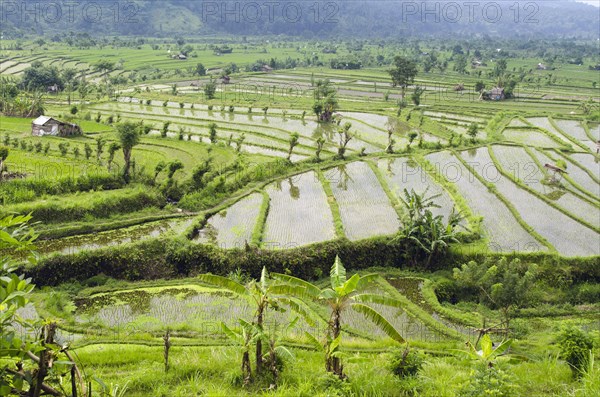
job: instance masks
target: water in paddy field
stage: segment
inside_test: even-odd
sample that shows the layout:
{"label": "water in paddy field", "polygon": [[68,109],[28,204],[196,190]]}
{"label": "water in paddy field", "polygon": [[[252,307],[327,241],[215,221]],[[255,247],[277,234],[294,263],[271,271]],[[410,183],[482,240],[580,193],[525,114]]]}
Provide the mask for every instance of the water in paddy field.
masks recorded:
{"label": "water in paddy field", "polygon": [[[167,287],[153,287],[96,294],[89,297],[76,300],[75,319],[81,325],[91,322],[98,324],[99,328],[125,332],[123,338],[134,338],[136,334],[161,332],[167,328],[188,330],[191,336],[210,339],[224,337],[220,325],[221,320],[229,326],[235,326],[239,318],[252,318],[255,309],[246,302],[226,292],[196,285],[180,285]],[[423,340],[434,341],[444,339],[441,328],[451,328],[467,334],[468,330],[457,327],[430,310],[425,310],[435,318],[439,326],[426,325],[420,320],[410,315],[405,310],[369,303],[398,329],[403,336],[412,340]],[[385,338],[385,334],[377,327],[357,312],[350,309],[343,312],[342,322],[350,337],[374,340]],[[292,338],[301,336],[306,331],[317,334],[325,331],[328,309],[324,306],[316,309],[317,317],[314,325],[310,325],[301,317],[288,336]],[[393,286],[414,303],[424,308],[421,294],[422,280],[403,278],[391,280]],[[265,326],[269,328],[288,324],[296,315],[291,311],[277,312],[269,310],[265,317],[266,322]]]}
{"label": "water in paddy field", "polygon": [[180,234],[193,223],[194,218],[190,218],[162,220],[139,225],[97,233],[85,235],[81,235],[52,240],[40,240],[37,244],[39,253],[44,254],[59,253],[64,255],[76,253],[85,250],[91,250],[139,241],[150,238],[154,238],[169,232],[176,234]]}

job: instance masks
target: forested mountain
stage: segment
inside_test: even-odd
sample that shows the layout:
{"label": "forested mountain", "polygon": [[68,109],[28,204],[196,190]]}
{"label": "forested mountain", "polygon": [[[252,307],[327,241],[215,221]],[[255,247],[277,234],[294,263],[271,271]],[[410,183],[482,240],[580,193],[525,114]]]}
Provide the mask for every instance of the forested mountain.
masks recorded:
{"label": "forested mountain", "polygon": [[488,35],[494,37],[598,37],[598,27],[600,23],[599,9],[590,5],[566,0],[527,2],[500,1],[496,2],[408,1],[304,1],[282,0],[271,2],[256,2],[251,0],[231,1],[179,0],[102,0],[74,2],[49,0],[23,0],[11,2],[3,0],[1,10],[2,32],[5,39],[32,34],[58,34],[71,31],[81,33],[155,36],[209,34],[264,35],[290,35],[310,38],[353,37],[373,37],[438,36],[450,33],[456,36]]}

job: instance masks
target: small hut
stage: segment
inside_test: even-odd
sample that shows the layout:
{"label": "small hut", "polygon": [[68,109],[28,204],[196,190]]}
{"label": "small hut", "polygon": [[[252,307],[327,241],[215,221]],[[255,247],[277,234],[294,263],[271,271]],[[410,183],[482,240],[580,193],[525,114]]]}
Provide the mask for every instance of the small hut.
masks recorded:
{"label": "small hut", "polygon": [[82,135],[82,130],[77,124],[71,123],[63,122],[48,116],[40,116],[32,121],[32,136],[43,136],[45,135],[58,136],[64,137],[67,136]]}

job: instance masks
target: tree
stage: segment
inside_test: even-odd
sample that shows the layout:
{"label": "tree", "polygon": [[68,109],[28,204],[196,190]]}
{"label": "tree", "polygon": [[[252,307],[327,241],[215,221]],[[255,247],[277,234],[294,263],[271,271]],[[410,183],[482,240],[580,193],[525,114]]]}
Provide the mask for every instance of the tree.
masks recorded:
{"label": "tree", "polygon": [[288,151],[287,160],[290,161],[294,148],[298,145],[299,141],[299,133],[295,132],[291,134],[289,142],[289,147]]}
{"label": "tree", "polygon": [[277,381],[279,377],[281,360],[294,360],[295,358],[292,352],[282,345],[281,342],[283,338],[290,334],[297,324],[299,317],[296,317],[286,325],[282,332],[278,332],[277,323],[275,323],[271,333],[260,332],[259,337],[267,344],[268,352],[264,354],[263,361],[269,371],[271,372],[273,384],[277,387]]}
{"label": "tree", "polygon": [[210,163],[210,159],[207,159],[195,168],[192,173],[192,183],[193,187],[197,189],[201,189],[204,185],[204,177],[211,169]]}
{"label": "tree", "polygon": [[507,60],[503,58],[499,59],[498,59],[494,67],[493,74],[495,77],[499,77],[503,76],[507,68]]}
{"label": "tree", "polygon": [[393,152],[394,154],[394,148],[393,148],[396,141],[395,140],[393,137],[394,130],[391,126],[389,127],[388,128],[388,144],[386,147],[386,153],[392,154]]}
{"label": "tree", "polygon": [[416,63],[404,57],[400,56],[396,56],[394,59],[394,68],[388,71],[391,77],[393,87],[399,86],[401,89],[401,94],[403,100],[405,96],[405,91],[408,86],[413,83],[416,76],[418,74]]}
{"label": "tree", "polygon": [[242,354],[242,363],[241,367],[244,386],[248,386],[251,382],[252,374],[250,355],[250,351],[253,344],[259,341],[261,336],[258,327],[242,319],[239,319],[240,331],[232,330],[224,324],[226,323],[221,322],[221,328],[227,337],[236,342],[240,346]]}
{"label": "tree", "polygon": [[194,50],[193,46],[192,46],[188,44],[180,48],[180,52],[182,55],[189,56]]}
{"label": "tree", "polygon": [[467,66],[467,58],[465,55],[455,56],[455,60],[454,69],[455,71],[461,74],[466,74],[467,72],[466,68]]}
{"label": "tree", "polygon": [[[255,314],[252,323],[256,325],[257,329],[262,332],[266,314],[268,308],[279,309],[279,305],[283,303],[291,304],[298,308],[299,302],[295,299],[286,297],[282,295],[283,290],[280,284],[276,283],[270,278],[266,268],[263,267],[260,279],[251,281],[244,285],[225,277],[209,274],[203,274],[198,276],[201,281],[226,289],[242,299],[246,300],[249,304],[255,308]],[[256,369],[259,374],[262,370],[263,365],[262,340],[256,339]]]}
{"label": "tree", "polygon": [[408,135],[409,141],[408,145],[407,146],[409,150],[411,146],[414,141],[418,136],[418,133],[415,131],[410,131]]}
{"label": "tree", "polygon": [[163,161],[159,161],[155,167],[154,171],[153,182],[154,183],[156,183],[156,180],[158,176],[166,167],[166,163]]}
{"label": "tree", "polygon": [[598,112],[599,108],[598,104],[590,97],[587,101],[581,101],[579,105],[578,104],[578,108],[579,110],[580,108],[584,115],[590,115]]}
{"label": "tree", "polygon": [[161,130],[161,136],[162,138],[166,138],[169,130],[170,123],[171,122],[167,121],[163,123],[163,126]]}
{"label": "tree", "polygon": [[170,162],[168,165],[168,174],[167,176],[169,180],[173,180],[174,174],[179,170],[183,170],[184,166],[182,162],[178,160],[177,160]]}
{"label": "tree", "polygon": [[93,69],[104,74],[105,73],[109,72],[115,69],[115,62],[111,61],[107,59],[101,59],[96,62],[96,63],[92,65]]}
{"label": "tree", "polygon": [[196,65],[195,72],[198,76],[202,76],[206,75],[206,70],[205,66],[201,63],[199,63]]}
{"label": "tree", "polygon": [[493,309],[499,309],[508,329],[514,310],[524,306],[528,301],[533,287],[537,279],[538,265],[523,263],[519,258],[510,260],[504,257],[498,260],[489,258],[480,263],[473,261],[463,265],[459,268],[454,268],[454,277],[462,287],[475,289],[479,291],[479,301]]}
{"label": "tree", "polygon": [[[77,395],[77,385],[74,374],[80,374],[66,347],[59,346],[54,340],[54,334],[56,330],[56,323],[39,320],[27,320],[18,315],[18,310],[26,307],[29,303],[34,286],[29,278],[14,273],[25,258],[31,265],[36,265],[35,242],[38,236],[28,223],[32,215],[0,217],[0,257],[0,328],[2,335],[0,339],[0,395],[32,396],[37,397],[44,395],[63,396],[61,384],[56,388],[45,381],[49,374],[66,373],[71,366],[73,396]],[[86,393],[80,375],[79,377],[82,395]]]}
{"label": "tree", "polygon": [[140,133],[139,124],[132,122],[125,122],[118,125],[116,129],[123,153],[124,159],[124,163],[123,176],[126,183],[129,183],[130,179],[131,153],[133,148],[140,143]]}
{"label": "tree", "polygon": [[59,150],[61,154],[61,156],[65,157],[66,156],[68,152],[68,148],[70,147],[70,144],[65,142],[60,142],[58,145]]}
{"label": "tree", "polygon": [[110,171],[112,164],[112,161],[113,163],[115,153],[121,148],[119,144],[115,142],[111,142],[108,148],[108,155],[109,153],[108,162],[108,167]]}
{"label": "tree", "polygon": [[85,99],[90,92],[91,91],[91,87],[90,85],[85,78],[82,78],[79,83],[77,90],[81,99],[82,100],[86,100]]}
{"label": "tree", "polygon": [[206,97],[206,99],[210,100],[215,98],[215,96],[217,85],[215,80],[211,76],[209,81],[204,85],[204,93]]}
{"label": "tree", "polygon": [[333,112],[338,108],[337,91],[332,85],[329,79],[323,80],[319,79],[316,84],[316,88],[314,92],[313,112],[317,115],[319,121],[324,122],[331,122],[333,117]]}
{"label": "tree", "polygon": [[85,143],[84,147],[84,151],[86,160],[89,160],[93,152],[93,151],[91,147],[88,143]]}
{"label": "tree", "polygon": [[429,268],[433,260],[438,256],[444,255],[448,250],[450,243],[457,242],[457,228],[462,218],[452,210],[445,224],[442,215],[433,215],[431,208],[440,208],[434,201],[439,195],[427,197],[427,191],[421,194],[404,189],[403,195],[400,199],[404,209],[401,221],[402,226],[393,241],[398,243],[403,252],[405,259],[415,265],[420,261],[425,261],[425,267]]}
{"label": "tree", "polygon": [[41,62],[37,61],[32,63],[30,67],[24,70],[21,80],[22,87],[30,91],[46,91],[48,87],[57,85],[58,90],[64,89],[64,82],[57,67],[51,66],[44,66]]}
{"label": "tree", "polygon": [[337,157],[343,160],[345,155],[347,145],[354,136],[350,131],[351,123],[346,122],[343,127],[338,128],[339,141],[338,148],[338,152]]}
{"label": "tree", "polygon": [[104,138],[100,137],[96,137],[98,138],[95,138],[96,146],[96,154],[97,160],[100,164],[101,159],[101,155],[102,155],[104,150],[105,142]]}
{"label": "tree", "polygon": [[478,128],[479,128],[477,123],[471,123],[468,128],[467,130],[467,134],[471,139],[472,142],[475,143],[477,134],[478,134]]}
{"label": "tree", "polygon": [[245,133],[241,133],[235,142],[236,144],[236,152],[240,153],[242,148],[242,145],[245,140]]}
{"label": "tree", "polygon": [[317,161],[321,161],[320,155],[323,149],[323,147],[326,141],[325,140],[323,137],[320,137],[316,139],[316,144],[315,157]]}
{"label": "tree", "polygon": [[10,152],[9,148],[5,146],[0,146],[0,180],[2,179],[2,175],[4,171],[4,163],[6,160]]}
{"label": "tree", "polygon": [[477,81],[474,88],[475,90],[475,92],[481,93],[485,88],[485,83],[482,81]]}
{"label": "tree", "polygon": [[209,138],[211,143],[216,144],[217,142],[217,124],[213,122],[209,124]]}
{"label": "tree", "polygon": [[[403,110],[406,106],[407,108],[407,102],[403,99],[405,98],[399,98],[397,101],[398,110],[397,111],[397,116],[400,116],[402,112],[402,108]],[[410,116],[410,111],[409,114]]]}
{"label": "tree", "polygon": [[414,105],[418,107],[420,104],[421,97],[424,91],[425,91],[421,86],[417,85],[414,90],[411,96],[412,102],[413,100]]}
{"label": "tree", "polygon": [[[330,286],[322,288],[308,282],[292,276],[281,274],[273,274],[274,278],[286,283],[277,290],[302,299],[309,299],[329,307],[330,312],[326,342],[324,343],[326,355],[325,360],[326,370],[333,373],[341,378],[345,377],[341,360],[341,355],[338,350],[342,336],[342,317],[345,311],[351,309],[361,314],[376,325],[387,335],[400,343],[405,341],[393,326],[376,310],[366,303],[373,303],[396,307],[400,307],[400,302],[381,293],[368,292],[375,284],[384,288],[389,285],[377,274],[370,274],[363,276],[356,274],[347,279],[346,269],[337,255],[330,272]],[[308,335],[315,342],[315,337]]]}

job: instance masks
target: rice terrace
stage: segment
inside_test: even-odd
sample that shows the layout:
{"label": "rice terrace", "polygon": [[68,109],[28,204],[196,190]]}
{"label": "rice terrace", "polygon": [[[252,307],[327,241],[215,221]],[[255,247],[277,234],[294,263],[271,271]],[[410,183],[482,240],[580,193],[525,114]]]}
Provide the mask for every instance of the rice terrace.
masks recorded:
{"label": "rice terrace", "polygon": [[600,391],[600,2],[560,0],[539,2],[343,1],[97,1],[1,0],[0,12],[0,396],[138,397],[147,396],[551,396],[596,397]]}

